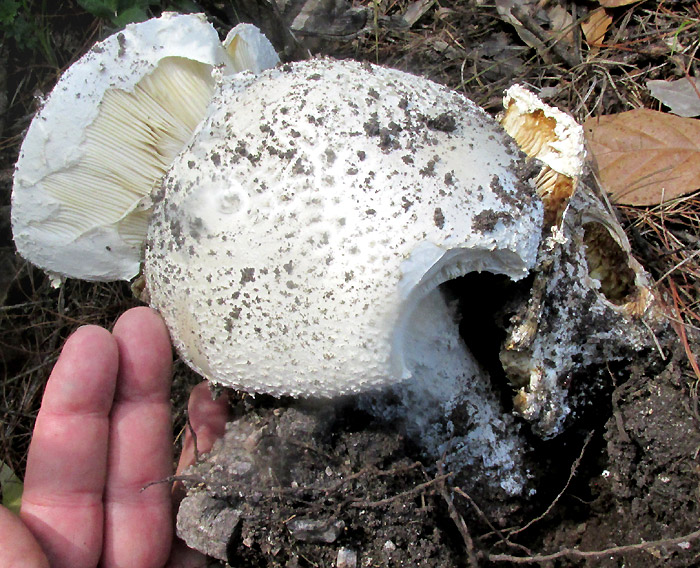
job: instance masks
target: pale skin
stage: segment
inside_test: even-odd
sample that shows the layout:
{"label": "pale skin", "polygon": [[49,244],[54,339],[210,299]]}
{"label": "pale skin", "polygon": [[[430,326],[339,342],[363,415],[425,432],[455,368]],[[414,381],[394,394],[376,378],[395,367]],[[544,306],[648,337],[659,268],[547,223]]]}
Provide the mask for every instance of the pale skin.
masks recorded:
{"label": "pale skin", "polygon": [[[170,392],[172,357],[168,333],[158,313],[146,307],[131,309],[120,317],[112,333],[95,325],[79,328],[67,341],[47,383],[29,450],[21,512],[19,517],[0,506],[0,568],[65,568],[111,567],[148,568],[193,568],[207,565],[205,558],[175,539],[173,493],[170,483],[150,483],[167,479],[173,472]],[[188,409],[199,452],[208,452],[215,440],[223,434],[228,413],[225,397],[213,402],[204,383],[192,391]],[[195,446],[193,437],[187,433],[177,472],[194,462]]]}

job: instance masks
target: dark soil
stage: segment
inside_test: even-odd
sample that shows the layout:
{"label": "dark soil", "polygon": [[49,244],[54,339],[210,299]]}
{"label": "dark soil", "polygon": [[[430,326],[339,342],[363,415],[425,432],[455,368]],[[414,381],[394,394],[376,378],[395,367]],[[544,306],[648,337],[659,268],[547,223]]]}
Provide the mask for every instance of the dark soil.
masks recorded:
{"label": "dark soil", "polygon": [[377,427],[368,429],[366,424],[354,428],[336,423],[343,420],[342,411],[326,404],[324,408],[302,407],[280,408],[246,408],[240,417],[234,420],[216,451],[216,457],[188,470],[186,485],[191,489],[178,518],[178,530],[192,538],[188,543],[234,566],[255,566],[324,565],[333,566],[340,549],[359,551],[364,565],[383,566],[397,565],[435,567],[458,565],[461,553],[442,501],[432,488],[436,484],[420,463],[409,459],[405,441],[399,433]]}
{"label": "dark soil", "polygon": [[[223,552],[232,566],[336,566],[339,551],[355,551],[358,566],[484,566],[528,563],[545,566],[695,566],[699,564],[700,434],[696,377],[689,363],[688,352],[700,353],[698,337],[689,325],[687,349],[671,330],[662,338],[665,360],[653,349],[619,365],[591,370],[589,376],[577,378],[579,391],[587,392],[586,384],[597,385],[586,409],[563,436],[536,444],[533,457],[539,464],[536,496],[496,507],[478,487],[462,492],[441,475],[439,465],[417,463],[415,450],[399,429],[372,420],[349,403],[321,410],[265,399],[236,403],[243,430],[265,424],[270,436],[251,459],[259,473],[234,490],[249,497],[235,503],[240,515],[227,518],[229,532]],[[470,0],[428,3],[421,17],[409,24],[399,18],[413,2],[378,2],[375,22],[374,2],[355,2],[356,10],[347,12],[348,2],[323,2],[305,31],[289,35],[282,14],[261,0],[240,0],[198,4],[223,33],[241,18],[261,26],[288,60],[320,53],[377,62],[423,75],[459,90],[493,113],[498,112],[503,89],[518,81],[542,91],[548,102],[572,113],[578,120],[652,103],[643,81],[687,70],[698,76],[694,49],[676,49],[675,45],[696,46],[700,17],[690,1],[664,7],[648,2],[615,9],[608,45],[592,55],[579,36],[574,46],[529,48],[492,6]],[[48,93],[61,71],[112,30],[70,1],[34,8],[23,36],[0,38],[0,363],[0,458],[21,476],[30,435],[44,383],[66,336],[78,326],[91,322],[110,327],[121,312],[137,304],[126,284],[92,284],[70,281],[57,291],[45,275],[15,255],[8,222],[13,168],[24,132],[43,94]],[[631,237],[641,261],[653,264],[653,275],[659,277],[672,267],[658,251],[660,245],[636,226]],[[173,390],[176,435],[183,432],[188,391],[199,379],[179,364]],[[187,481],[194,488],[204,480],[212,487],[211,465],[202,464]],[[566,1],[563,5],[581,19],[598,4]],[[233,504],[220,477],[213,496]],[[270,463],[272,448],[287,461]],[[636,222],[635,211],[626,210],[630,227]],[[672,305],[661,286],[658,294]]]}

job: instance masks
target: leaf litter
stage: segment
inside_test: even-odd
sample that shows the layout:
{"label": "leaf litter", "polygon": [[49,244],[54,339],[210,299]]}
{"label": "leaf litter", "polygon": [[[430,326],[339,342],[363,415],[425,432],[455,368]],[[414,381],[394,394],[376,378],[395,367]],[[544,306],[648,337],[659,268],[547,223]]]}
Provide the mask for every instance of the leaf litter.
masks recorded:
{"label": "leaf litter", "polygon": [[657,99],[665,105],[669,107],[671,113],[675,114],[682,117],[695,117],[700,115],[700,80],[694,77],[683,77],[685,78],[670,81],[664,80],[650,80],[645,83],[653,97]]}

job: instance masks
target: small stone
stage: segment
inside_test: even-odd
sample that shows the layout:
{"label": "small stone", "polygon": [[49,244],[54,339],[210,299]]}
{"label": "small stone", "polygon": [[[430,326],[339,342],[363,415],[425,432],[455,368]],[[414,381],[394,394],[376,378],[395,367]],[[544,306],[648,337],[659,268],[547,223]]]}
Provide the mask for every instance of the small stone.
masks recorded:
{"label": "small stone", "polygon": [[294,518],[287,523],[287,527],[293,538],[302,542],[325,543],[334,543],[346,525],[342,520],[332,519],[323,519],[317,520],[301,518]]}
{"label": "small stone", "polygon": [[228,508],[221,502],[202,492],[193,494],[184,499],[180,506],[177,519],[177,534],[191,547],[220,560],[227,560],[227,555],[226,547],[230,537],[236,530],[240,522],[240,511],[233,508]]}
{"label": "small stone", "polygon": [[384,543],[383,548],[384,552],[389,553],[394,552],[396,549],[396,545],[390,540],[388,540]]}
{"label": "small stone", "polygon": [[338,552],[336,562],[336,568],[356,568],[357,564],[357,552],[351,549],[347,548],[341,548]]}

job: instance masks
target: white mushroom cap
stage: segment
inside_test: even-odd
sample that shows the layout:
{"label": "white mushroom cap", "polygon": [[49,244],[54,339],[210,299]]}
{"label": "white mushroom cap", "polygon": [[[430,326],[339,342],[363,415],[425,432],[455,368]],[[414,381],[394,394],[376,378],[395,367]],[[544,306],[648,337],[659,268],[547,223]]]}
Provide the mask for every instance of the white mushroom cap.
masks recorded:
{"label": "white mushroom cap", "polygon": [[472,271],[490,271],[521,279],[535,262],[541,229],[542,208],[516,145],[493,119],[461,95],[421,78],[397,71],[349,61],[314,60],[264,72],[256,79],[225,81],[212,103],[212,111],[185,152],[179,155],[166,177],[152,217],[146,249],[145,272],[153,306],[162,312],[179,353],[194,369],[212,381],[250,391],[284,395],[327,396],[356,392],[408,377],[403,352],[403,333],[420,298],[443,282]]}
{"label": "white mushroom cap", "polygon": [[32,123],[23,144],[15,173],[12,203],[12,222],[16,246],[21,255],[51,273],[92,280],[131,279],[139,270],[150,207],[150,193],[203,118],[215,85],[215,68],[231,73],[237,70],[213,27],[200,15],[165,14],[160,18],[135,24],[95,45],[92,50],[67,70]]}

